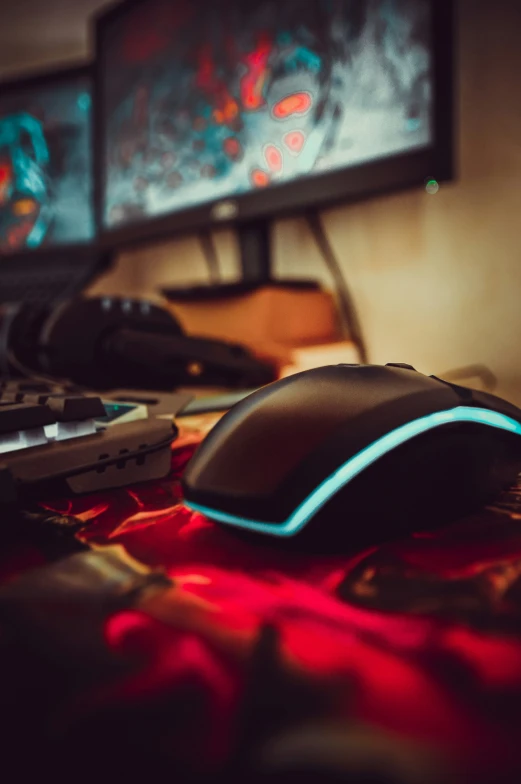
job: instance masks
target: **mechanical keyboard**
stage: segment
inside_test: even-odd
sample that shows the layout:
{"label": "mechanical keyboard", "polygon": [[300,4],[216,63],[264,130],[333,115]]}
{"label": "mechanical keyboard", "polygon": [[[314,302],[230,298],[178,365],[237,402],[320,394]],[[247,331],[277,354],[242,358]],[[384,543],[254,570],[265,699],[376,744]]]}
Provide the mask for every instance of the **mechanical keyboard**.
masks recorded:
{"label": "mechanical keyboard", "polygon": [[170,447],[177,434],[177,430],[171,418],[163,419],[147,417],[121,423],[107,423],[107,409],[100,397],[36,382],[8,381],[0,383],[0,503],[12,503],[28,495],[42,496],[63,491],[76,494],[117,487],[165,476],[170,468]]}

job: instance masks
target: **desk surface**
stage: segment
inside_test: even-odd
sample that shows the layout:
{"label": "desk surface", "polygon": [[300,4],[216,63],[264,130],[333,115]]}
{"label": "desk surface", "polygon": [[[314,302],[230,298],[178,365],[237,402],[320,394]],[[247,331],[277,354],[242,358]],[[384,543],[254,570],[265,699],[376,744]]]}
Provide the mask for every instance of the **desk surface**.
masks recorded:
{"label": "desk surface", "polygon": [[[164,570],[172,582],[161,590],[142,593],[131,607],[100,616],[100,638],[107,654],[124,667],[110,672],[93,660],[76,679],[76,651],[66,648],[52,660],[39,658],[38,635],[25,634],[23,655],[12,643],[0,646],[0,689],[12,721],[8,744],[36,750],[39,771],[62,758],[64,778],[102,771],[123,781],[133,773],[162,775],[169,764],[178,781],[229,779],[236,764],[249,781],[264,781],[268,771],[286,771],[308,766],[318,771],[315,778],[304,778],[300,768],[296,780],[329,782],[332,768],[350,772],[355,765],[381,766],[381,782],[460,782],[521,781],[521,485],[506,493],[496,506],[436,533],[419,535],[361,553],[329,558],[290,555],[268,546],[256,547],[183,507],[178,480],[197,442],[217,418],[211,415],[185,421],[180,440],[174,445],[171,477],[163,481],[86,498],[47,504],[51,512],[75,518],[80,528],[76,539],[97,549],[117,545],[150,570]],[[3,582],[46,561],[45,549],[25,541],[4,549],[0,561]],[[59,606],[53,616],[57,628],[66,621]]]}

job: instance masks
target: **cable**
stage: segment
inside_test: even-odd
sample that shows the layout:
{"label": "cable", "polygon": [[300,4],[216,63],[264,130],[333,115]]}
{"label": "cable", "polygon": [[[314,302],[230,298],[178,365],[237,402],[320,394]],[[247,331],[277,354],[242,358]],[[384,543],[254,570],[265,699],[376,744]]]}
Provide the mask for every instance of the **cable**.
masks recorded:
{"label": "cable", "polygon": [[472,378],[478,378],[483,384],[488,391],[492,392],[498,387],[498,380],[494,373],[486,366],[481,364],[477,364],[462,368],[454,369],[445,373],[441,374],[441,377],[448,381],[466,381]]}
{"label": "cable", "polygon": [[218,255],[212,233],[206,230],[202,230],[198,236],[208,270],[211,284],[216,285],[220,284],[222,282],[220,272]]}
{"label": "cable", "polygon": [[362,364],[368,364],[368,355],[361,327],[352,297],[331,244],[324,229],[320,216],[317,212],[307,213],[307,223],[324,261],[334,281],[344,325],[349,333],[349,337],[357,346]]}
{"label": "cable", "polygon": [[51,386],[61,386],[66,390],[76,385],[71,384],[70,379],[60,378],[47,374],[42,371],[37,371],[26,366],[15,354],[12,348],[9,344],[10,332],[14,320],[19,311],[20,306],[13,306],[9,314],[9,320],[6,324],[6,332],[2,343],[6,343],[0,349],[0,360],[5,361],[5,368],[0,368],[1,375],[6,377],[9,381],[11,377],[10,367],[20,374],[23,378]]}
{"label": "cable", "polygon": [[0,325],[0,377],[9,380],[11,375],[9,364],[10,364],[9,351],[9,339],[12,323],[17,313],[17,307],[13,305],[7,305],[4,310]]}
{"label": "cable", "polygon": [[48,375],[40,371],[32,370],[19,361],[18,359],[11,350],[8,350],[7,357],[10,365],[22,375],[22,377],[37,382],[51,386],[62,387],[66,390],[76,388],[79,386],[70,381],[72,380],[66,378]]}

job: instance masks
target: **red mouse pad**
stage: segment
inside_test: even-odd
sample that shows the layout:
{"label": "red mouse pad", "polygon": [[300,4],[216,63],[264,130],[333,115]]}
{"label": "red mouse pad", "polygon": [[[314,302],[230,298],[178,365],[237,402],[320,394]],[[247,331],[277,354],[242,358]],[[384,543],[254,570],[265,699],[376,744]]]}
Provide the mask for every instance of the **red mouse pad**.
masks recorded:
{"label": "red mouse pad", "polygon": [[[28,747],[35,744],[43,755],[60,752],[65,764],[76,765],[80,755],[91,774],[108,769],[121,775],[175,772],[179,780],[233,780],[238,774],[252,781],[276,780],[333,781],[338,773],[348,782],[363,774],[384,782],[511,781],[519,779],[521,656],[521,485],[506,493],[496,506],[435,533],[423,533],[352,556],[317,557],[280,551],[271,540],[255,545],[183,506],[179,479],[198,442],[219,417],[214,414],[186,420],[172,452],[172,475],[165,480],[47,506],[51,527],[74,521],[76,542],[99,556],[88,567],[106,580],[107,600],[96,594],[96,612],[85,613],[96,627],[96,656],[88,667],[89,645],[84,644],[81,657],[70,643],[71,628],[60,651],[60,626],[53,617],[52,679],[36,654],[46,631],[25,631],[32,653],[13,663],[4,652],[3,689],[24,716],[38,704],[39,722],[21,732]],[[43,553],[25,549],[2,556],[2,575],[22,576],[47,561]],[[113,575],[114,545],[121,546],[125,590]],[[41,697],[43,673],[52,687],[52,699]],[[71,618],[75,606],[62,602]],[[74,667],[81,661],[82,677]]]}

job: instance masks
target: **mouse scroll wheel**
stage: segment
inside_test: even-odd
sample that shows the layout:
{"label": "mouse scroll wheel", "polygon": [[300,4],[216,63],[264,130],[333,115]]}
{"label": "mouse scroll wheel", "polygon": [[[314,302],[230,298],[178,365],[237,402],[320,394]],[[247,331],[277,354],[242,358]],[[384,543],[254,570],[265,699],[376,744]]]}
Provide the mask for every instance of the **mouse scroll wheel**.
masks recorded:
{"label": "mouse scroll wheel", "polygon": [[408,364],[400,363],[389,363],[385,366],[388,367],[401,369],[410,370],[408,371],[418,372],[414,367]]}

